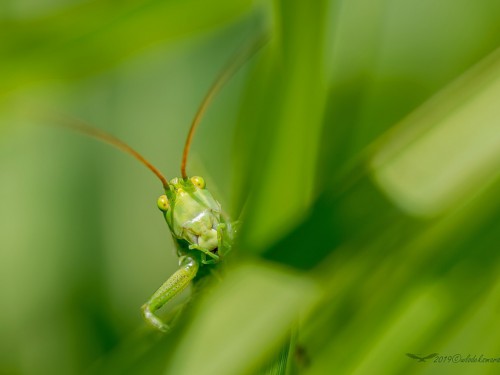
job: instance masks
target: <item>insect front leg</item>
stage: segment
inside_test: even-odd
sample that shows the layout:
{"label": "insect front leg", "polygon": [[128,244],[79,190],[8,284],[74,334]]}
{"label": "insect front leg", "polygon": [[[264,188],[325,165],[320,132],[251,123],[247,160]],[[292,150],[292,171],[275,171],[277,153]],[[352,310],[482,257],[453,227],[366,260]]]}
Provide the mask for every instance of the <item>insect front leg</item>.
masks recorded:
{"label": "insect front leg", "polygon": [[165,332],[169,329],[168,325],[161,320],[155,313],[159,309],[167,302],[187,287],[192,279],[196,276],[199,266],[198,260],[190,256],[184,256],[180,261],[180,267],[153,295],[142,307],[142,312],[145,320],[153,326],[162,331]]}
{"label": "insect front leg", "polygon": [[[219,262],[220,258],[217,254],[215,254],[209,250],[204,248],[197,245],[190,245],[189,248],[190,249],[200,250],[202,252],[201,257],[201,263],[204,264],[215,264]],[[213,259],[208,260],[207,261],[207,256],[208,256]]]}

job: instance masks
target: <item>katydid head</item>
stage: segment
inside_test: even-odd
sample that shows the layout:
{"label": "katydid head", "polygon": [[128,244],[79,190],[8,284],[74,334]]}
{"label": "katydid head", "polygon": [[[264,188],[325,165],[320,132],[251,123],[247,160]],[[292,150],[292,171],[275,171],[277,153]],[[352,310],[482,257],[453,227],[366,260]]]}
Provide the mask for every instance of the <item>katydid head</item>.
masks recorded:
{"label": "katydid head", "polygon": [[221,233],[227,233],[231,226],[225,224],[221,214],[221,209],[220,205],[206,188],[205,180],[201,177],[197,176],[189,178],[174,178],[169,182],[160,171],[135,150],[122,141],[112,135],[88,125],[82,121],[65,118],[58,118],[56,123],[92,137],[109,144],[134,157],[155,174],[162,183],[165,193],[158,199],[157,204],[163,213],[171,232],[179,248],[184,249],[180,253],[184,254],[189,251],[201,251],[201,262],[205,264],[217,263],[219,259],[218,251],[221,244]]}
{"label": "katydid head", "polygon": [[175,178],[169,182],[170,188],[166,193],[158,198],[158,207],[164,214],[165,218],[174,238],[178,240],[185,240],[189,248],[208,252],[217,250],[219,243],[219,239],[217,229],[221,221],[221,209],[220,205],[206,188],[205,182],[203,177],[195,176],[187,179]]}
{"label": "katydid head", "polygon": [[165,213],[170,207],[170,201],[175,202],[178,195],[181,195],[187,192],[192,193],[196,192],[198,188],[199,189],[204,189],[206,186],[205,182],[203,178],[199,176],[193,176],[193,177],[186,179],[175,178],[170,181],[168,191],[164,194],[159,197],[157,201],[158,208]]}

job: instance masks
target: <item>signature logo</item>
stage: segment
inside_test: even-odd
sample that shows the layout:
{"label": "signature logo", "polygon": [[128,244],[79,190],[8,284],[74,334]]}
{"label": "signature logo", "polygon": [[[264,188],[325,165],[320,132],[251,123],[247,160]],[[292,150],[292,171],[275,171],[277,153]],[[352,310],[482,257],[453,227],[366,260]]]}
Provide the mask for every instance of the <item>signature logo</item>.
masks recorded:
{"label": "signature logo", "polygon": [[426,356],[420,356],[410,353],[406,353],[406,355],[410,358],[418,360],[418,362],[426,362],[427,359],[431,359],[438,355],[438,353],[433,353]]}

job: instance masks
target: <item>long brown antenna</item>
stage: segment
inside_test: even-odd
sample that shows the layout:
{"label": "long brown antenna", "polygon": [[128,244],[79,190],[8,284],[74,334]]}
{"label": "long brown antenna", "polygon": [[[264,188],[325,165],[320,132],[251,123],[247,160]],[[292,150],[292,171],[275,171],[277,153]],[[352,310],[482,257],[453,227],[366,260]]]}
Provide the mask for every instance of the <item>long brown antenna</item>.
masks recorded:
{"label": "long brown antenna", "polygon": [[221,88],[244,64],[247,61],[269,40],[268,36],[261,36],[249,45],[236,53],[219,75],[212,85],[201,103],[193,120],[185,143],[181,166],[181,174],[183,179],[187,178],[186,168],[188,155],[194,134],[207,108],[215,96]]}
{"label": "long brown antenna", "polygon": [[138,152],[124,142],[112,135],[102,130],[92,127],[80,119],[72,118],[66,116],[50,114],[55,123],[97,139],[101,141],[109,144],[117,148],[126,153],[130,154],[155,174],[160,180],[165,190],[169,190],[170,188],[167,180],[162,173]]}

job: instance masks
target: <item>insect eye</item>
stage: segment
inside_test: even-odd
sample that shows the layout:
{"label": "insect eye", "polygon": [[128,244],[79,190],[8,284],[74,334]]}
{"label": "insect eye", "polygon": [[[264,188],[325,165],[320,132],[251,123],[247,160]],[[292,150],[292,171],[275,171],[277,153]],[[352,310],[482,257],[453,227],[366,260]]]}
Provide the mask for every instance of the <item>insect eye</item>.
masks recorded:
{"label": "insect eye", "polygon": [[169,202],[166,195],[162,195],[158,198],[157,203],[158,207],[160,210],[165,212],[166,211],[169,209]]}
{"label": "insect eye", "polygon": [[192,183],[197,186],[197,187],[201,189],[205,188],[205,182],[203,178],[199,176],[192,176],[191,179]]}

